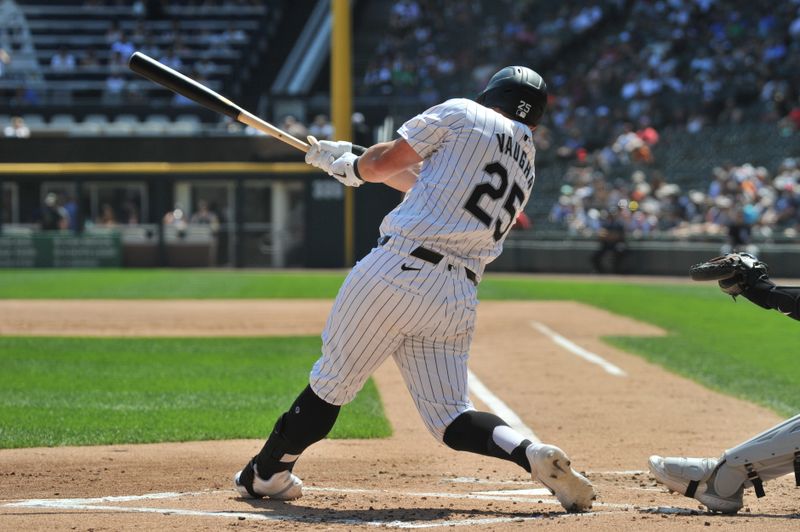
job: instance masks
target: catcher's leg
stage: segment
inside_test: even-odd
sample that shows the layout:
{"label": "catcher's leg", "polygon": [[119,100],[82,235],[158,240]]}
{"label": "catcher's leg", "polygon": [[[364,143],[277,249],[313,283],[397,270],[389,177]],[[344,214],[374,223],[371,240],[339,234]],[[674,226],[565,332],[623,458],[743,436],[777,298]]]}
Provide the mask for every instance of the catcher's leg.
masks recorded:
{"label": "catcher's leg", "polygon": [[753,486],[758,497],[764,496],[763,482],[794,472],[797,485],[800,485],[800,414],[777,425],[741,444],[726,451],[719,460],[684,458],[679,457],[665,458],[654,456],[650,458],[650,468],[656,479],[671,489],[698,500],[714,511],[734,513],[742,507],[742,495],[744,488]]}

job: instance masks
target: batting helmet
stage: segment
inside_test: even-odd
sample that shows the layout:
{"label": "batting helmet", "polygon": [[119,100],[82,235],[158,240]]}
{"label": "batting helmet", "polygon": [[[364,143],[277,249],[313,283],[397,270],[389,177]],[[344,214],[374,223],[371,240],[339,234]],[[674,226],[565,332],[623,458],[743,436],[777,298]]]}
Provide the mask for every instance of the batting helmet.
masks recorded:
{"label": "batting helmet", "polygon": [[514,119],[527,125],[532,126],[536,125],[543,115],[547,105],[547,90],[546,83],[540,75],[527,67],[517,66],[509,66],[502,69],[492,76],[485,89],[477,96],[476,101],[487,107],[500,109]]}

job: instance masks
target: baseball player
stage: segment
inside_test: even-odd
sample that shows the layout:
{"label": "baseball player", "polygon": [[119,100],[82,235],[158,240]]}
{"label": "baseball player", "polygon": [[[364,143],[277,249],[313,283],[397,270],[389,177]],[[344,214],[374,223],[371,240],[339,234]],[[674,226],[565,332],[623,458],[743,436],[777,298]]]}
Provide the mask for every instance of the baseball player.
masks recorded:
{"label": "baseball player", "polygon": [[[736,513],[743,505],[743,492],[745,488],[753,487],[758,498],[764,496],[763,482],[794,472],[796,485],[800,487],[800,415],[797,415],[724,452],[718,459],[650,456],[649,467],[656,479],[670,489],[696,499],[713,511],[725,513]],[[698,266],[727,268],[733,267],[735,273],[719,281],[720,288],[726,293],[735,297],[741,295],[763,308],[775,309],[796,320],[800,320],[800,287],[777,286],[769,280],[766,265],[758,261],[751,255],[744,253],[733,253]]]}
{"label": "baseball player", "polygon": [[531,69],[512,65],[497,72],[476,100],[452,99],[431,108],[401,126],[398,140],[374,145],[359,157],[351,152],[351,143],[309,140],[312,144],[305,161],[323,170],[347,186],[357,187],[365,183],[381,183],[407,193],[403,201],[382,220],[378,246],[354,266],[340,289],[322,335],[322,355],[312,368],[309,385],[277,422],[263,449],[235,476],[235,485],[242,497],[267,497],[283,500],[300,498],[302,483],[291,471],[302,451],[328,434],[342,405],[351,401],[371,374],[390,356],[397,364],[424,423],[432,435],[450,448],[508,460],[518,464],[552,491],[567,511],[589,510],[595,495],[591,482],[571,468],[568,456],[558,447],[528,441],[496,415],[475,410],[468,397],[467,361],[475,323],[477,286],[487,263],[499,256],[505,236],[530,197],[535,175],[532,134],[547,105],[546,85],[542,77]]}

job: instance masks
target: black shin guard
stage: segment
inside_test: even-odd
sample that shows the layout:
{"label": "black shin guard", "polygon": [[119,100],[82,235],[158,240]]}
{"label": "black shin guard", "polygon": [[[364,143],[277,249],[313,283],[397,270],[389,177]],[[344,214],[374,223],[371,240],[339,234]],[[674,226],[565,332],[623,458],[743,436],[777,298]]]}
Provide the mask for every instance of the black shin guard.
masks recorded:
{"label": "black shin guard", "polygon": [[309,446],[324,438],[330,431],[336,420],[341,406],[329,404],[317,396],[308,385],[294,402],[288,411],[281,416],[276,423],[271,434],[262,449],[254,459],[261,477],[266,478],[279,471],[291,470],[300,454]]}
{"label": "black shin guard", "polygon": [[491,413],[474,411],[469,411],[461,414],[447,427],[443,440],[446,445],[454,450],[471,452],[477,454],[499,458],[511,461],[518,464],[528,472],[530,472],[530,465],[526,455],[525,450],[532,442],[525,440],[509,454],[495,443],[493,437],[494,429],[499,426],[508,426],[501,418]]}

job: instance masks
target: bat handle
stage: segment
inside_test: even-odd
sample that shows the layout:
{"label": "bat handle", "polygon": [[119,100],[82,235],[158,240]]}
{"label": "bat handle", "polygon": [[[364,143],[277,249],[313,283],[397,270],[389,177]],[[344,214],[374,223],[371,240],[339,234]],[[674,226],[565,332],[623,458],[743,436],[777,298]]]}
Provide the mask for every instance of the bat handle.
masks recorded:
{"label": "bat handle", "polygon": [[238,116],[237,120],[256,129],[276,138],[281,141],[305,153],[309,150],[310,146],[301,140],[272,125],[247,111],[242,111]]}
{"label": "bat handle", "polygon": [[[362,155],[366,152],[367,148],[352,143],[351,148],[352,153],[358,155]],[[318,140],[312,135],[307,136],[308,143],[312,146],[318,144]]]}

